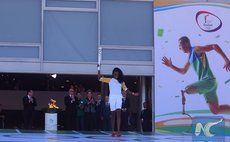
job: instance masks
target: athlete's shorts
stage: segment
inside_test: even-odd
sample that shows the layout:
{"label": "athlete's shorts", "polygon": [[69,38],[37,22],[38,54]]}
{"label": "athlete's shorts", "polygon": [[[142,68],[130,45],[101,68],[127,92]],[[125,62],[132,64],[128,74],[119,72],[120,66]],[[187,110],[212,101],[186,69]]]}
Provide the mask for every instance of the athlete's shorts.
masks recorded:
{"label": "athlete's shorts", "polygon": [[218,99],[216,91],[217,89],[217,84],[216,79],[209,79],[205,80],[201,80],[192,84],[191,85],[197,88],[197,90],[199,94],[203,94],[206,101],[208,103],[209,101],[214,102],[218,102]]}
{"label": "athlete's shorts", "polygon": [[112,94],[112,96],[110,93],[109,98],[110,107],[111,111],[115,111],[117,109],[121,109],[122,105],[122,95],[120,94],[115,94],[117,95]]}

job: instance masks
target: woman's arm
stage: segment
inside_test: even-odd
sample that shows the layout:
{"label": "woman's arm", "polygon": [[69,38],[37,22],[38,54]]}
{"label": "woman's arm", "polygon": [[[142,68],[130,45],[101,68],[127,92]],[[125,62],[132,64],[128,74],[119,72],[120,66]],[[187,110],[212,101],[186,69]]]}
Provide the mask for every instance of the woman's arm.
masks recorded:
{"label": "woman's arm", "polygon": [[139,93],[137,92],[133,92],[129,90],[126,86],[124,82],[122,84],[122,89],[128,94],[135,96],[139,96]]}

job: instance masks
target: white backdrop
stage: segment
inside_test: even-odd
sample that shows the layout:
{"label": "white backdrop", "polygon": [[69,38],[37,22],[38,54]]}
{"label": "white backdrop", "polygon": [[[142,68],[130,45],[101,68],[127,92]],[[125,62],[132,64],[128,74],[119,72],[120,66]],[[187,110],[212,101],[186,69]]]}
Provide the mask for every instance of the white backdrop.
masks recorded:
{"label": "white backdrop", "polygon": [[[188,55],[179,50],[178,43],[178,39],[182,36],[189,36],[192,46],[199,45],[218,44],[230,59],[230,22],[229,18],[230,12],[230,5],[226,5],[213,3],[193,3],[191,4],[185,4],[161,7],[156,7],[154,10],[154,27],[155,31],[154,35],[155,45],[155,93],[156,97],[155,102],[156,112],[156,116],[169,113],[177,112],[182,110],[180,91],[190,84],[199,80],[192,67],[189,70],[184,76],[163,65],[161,60],[163,56],[171,58],[174,65],[181,67],[188,61]],[[209,63],[218,83],[217,93],[219,98],[219,104],[230,104],[230,82],[226,83],[225,82],[230,79],[230,73],[225,71],[223,68],[224,64],[223,58],[214,51],[212,51],[207,53]],[[196,94],[197,95],[187,96],[186,106],[187,110],[207,110],[209,109],[203,96]],[[220,21],[222,22],[222,26],[219,30],[212,32],[205,32],[199,27],[196,21],[196,14],[200,11],[207,11],[215,15],[215,16],[209,14],[206,19],[211,28],[214,28],[220,25]],[[205,20],[205,13],[198,16],[200,25],[204,24]],[[161,120],[161,117],[156,117],[156,122]]]}

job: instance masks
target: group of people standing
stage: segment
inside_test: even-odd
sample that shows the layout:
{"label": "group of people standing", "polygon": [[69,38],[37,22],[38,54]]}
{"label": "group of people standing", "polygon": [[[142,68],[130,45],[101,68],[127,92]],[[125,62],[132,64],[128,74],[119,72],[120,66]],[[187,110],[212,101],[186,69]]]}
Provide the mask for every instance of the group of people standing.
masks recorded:
{"label": "group of people standing", "polygon": [[[139,96],[139,93],[130,91],[126,86],[124,79],[123,72],[118,68],[114,68],[112,72],[112,77],[110,78],[101,76],[99,69],[98,72],[98,81],[109,84],[109,95],[105,96],[105,100],[102,100],[100,95],[98,95],[96,100],[93,99],[91,90],[88,90],[86,98],[83,100],[81,99],[81,95],[79,94],[73,89],[69,89],[69,95],[65,97],[66,113],[66,129],[74,129],[73,127],[75,126],[81,130],[83,129],[88,130],[110,130],[110,125],[112,133],[111,136],[114,137],[116,136],[119,137],[121,136],[121,131],[127,130],[128,126],[128,120],[129,114],[128,109],[130,104],[126,96],[127,95]],[[151,110],[147,109],[145,104],[145,109],[141,113],[141,120],[144,131],[145,130],[151,127]],[[74,118],[77,118],[77,125],[73,125],[69,122],[74,122]],[[150,117],[146,117],[148,114]],[[145,122],[148,118],[147,123]],[[74,117],[75,114],[77,117]],[[77,93],[77,95],[73,95]],[[103,129],[101,129],[103,125]],[[77,105],[77,112],[76,110]],[[84,119],[83,115],[84,113]]]}
{"label": "group of people standing", "polygon": [[[98,130],[111,131],[111,124],[112,114],[109,100],[109,96],[105,96],[103,100],[102,96],[99,94],[95,96],[97,97],[93,97],[93,93],[90,89],[86,91],[86,95],[84,98],[81,93],[77,93],[76,90],[71,88],[70,90],[69,88],[69,94],[64,98],[65,106],[66,106],[65,113],[65,129],[70,130],[87,130],[85,131]],[[121,117],[116,119],[120,119],[121,123],[121,130],[124,131],[128,130],[128,126],[129,110],[130,104],[129,100],[126,96],[125,92],[122,93],[121,106]]]}
{"label": "group of people standing", "polygon": [[[64,97],[65,111],[65,121],[64,128],[67,130],[84,130],[88,131],[95,130],[99,130],[112,131],[112,137],[121,137],[121,130],[124,131],[128,130],[128,126],[129,110],[130,104],[129,99],[125,96],[128,95],[139,96],[138,92],[133,92],[128,89],[125,84],[123,75],[122,71],[118,68],[114,68],[112,72],[112,77],[110,78],[102,77],[98,69],[98,81],[109,84],[109,94],[103,97],[99,94],[97,94],[96,99],[94,99],[92,90],[86,90],[86,95],[84,98],[82,95],[77,89],[73,87],[68,90],[68,95]],[[33,126],[34,108],[37,104],[36,100],[33,96],[33,91],[29,90],[24,98],[23,97],[24,112],[25,128],[30,128]],[[146,119],[144,110],[141,116],[142,123]],[[151,117],[151,111],[150,114]]]}
{"label": "group of people standing", "polygon": [[105,130],[109,131],[110,129],[109,125],[110,126],[108,122],[110,118],[110,106],[108,101],[108,97],[107,97],[103,100],[100,94],[97,95],[96,99],[94,99],[92,90],[87,90],[86,93],[86,97],[82,97],[82,94],[77,92],[75,89],[71,88],[70,87],[68,96],[65,96],[64,101],[66,107],[65,110],[65,129],[70,130],[84,130],[88,131],[95,130]]}

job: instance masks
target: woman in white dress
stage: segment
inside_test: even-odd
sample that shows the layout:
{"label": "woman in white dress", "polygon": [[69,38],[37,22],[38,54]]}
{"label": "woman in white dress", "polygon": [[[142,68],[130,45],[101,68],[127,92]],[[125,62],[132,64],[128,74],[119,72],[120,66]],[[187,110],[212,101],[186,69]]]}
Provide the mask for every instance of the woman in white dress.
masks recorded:
{"label": "woman in white dress", "polygon": [[102,77],[100,73],[100,70],[98,70],[98,79],[100,82],[107,83],[109,84],[109,88],[110,92],[109,97],[109,101],[112,114],[111,121],[112,125],[112,137],[115,137],[114,124],[115,126],[115,115],[117,115],[117,137],[121,137],[120,126],[121,117],[120,119],[122,103],[122,90],[128,93],[133,95],[137,96],[140,94],[132,92],[127,88],[123,79],[123,72],[118,68],[114,68],[112,74],[113,77],[111,78]]}

